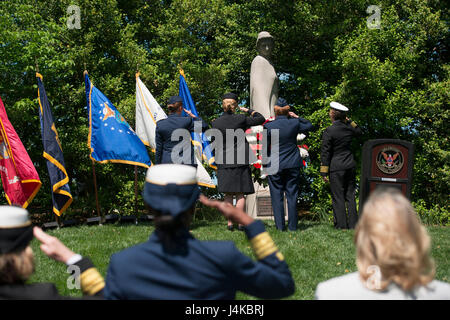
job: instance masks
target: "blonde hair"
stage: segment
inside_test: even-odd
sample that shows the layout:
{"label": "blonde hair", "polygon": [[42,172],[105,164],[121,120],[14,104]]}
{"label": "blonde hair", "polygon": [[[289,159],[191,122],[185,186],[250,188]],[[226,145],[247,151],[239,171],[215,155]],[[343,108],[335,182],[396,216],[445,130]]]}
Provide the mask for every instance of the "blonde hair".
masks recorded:
{"label": "blonde hair", "polygon": [[361,279],[366,282],[373,273],[369,272],[372,266],[377,266],[382,274],[377,290],[384,290],[392,281],[408,292],[418,285],[425,285],[433,280],[435,273],[434,263],[429,254],[430,248],[430,238],[425,229],[420,223],[410,202],[397,189],[389,188],[374,191],[365,204],[360,220],[357,225],[354,239],[357,250],[357,257],[356,261]]}
{"label": "blonde hair", "polygon": [[34,258],[32,250],[29,245],[26,249],[18,253],[9,253],[0,255],[0,284],[11,284],[22,283],[26,281],[33,274],[34,270]]}
{"label": "blonde hair", "polygon": [[278,107],[280,106],[274,106],[274,112],[276,116],[283,115],[281,116],[285,115],[289,115],[288,114],[290,110],[290,106]]}
{"label": "blonde hair", "polygon": [[233,99],[223,99],[222,102],[222,107],[224,111],[225,112],[229,112],[234,113],[237,106],[237,101]]}

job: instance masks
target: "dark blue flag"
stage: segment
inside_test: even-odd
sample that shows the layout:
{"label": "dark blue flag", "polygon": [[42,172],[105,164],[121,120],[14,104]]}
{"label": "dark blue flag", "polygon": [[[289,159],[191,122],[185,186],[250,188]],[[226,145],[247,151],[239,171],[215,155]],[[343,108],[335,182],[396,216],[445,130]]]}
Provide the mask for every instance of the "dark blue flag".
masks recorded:
{"label": "dark blue flag", "polygon": [[39,111],[41,127],[41,132],[44,149],[43,157],[47,160],[47,164],[52,190],[53,212],[59,216],[65,211],[72,202],[72,196],[70,192],[68,175],[66,171],[61,145],[55,125],[43,82],[42,74],[36,73],[38,85],[38,89]]}
{"label": "dark blue flag", "polygon": [[147,167],[152,165],[145,146],[141,140],[106,96],[91,83],[86,71],[85,74],[85,80],[86,96],[88,105],[89,121],[89,129],[88,144],[91,151],[90,158],[101,163],[113,162],[129,164]]}
{"label": "dark blue flag", "polygon": [[[197,133],[193,132],[192,135],[192,141],[195,147],[199,149],[201,155],[203,160],[206,160],[209,166],[215,169],[217,169],[215,162],[215,159],[210,147],[210,142],[204,133]],[[183,100],[183,107],[189,111],[197,117],[198,117],[198,113],[186,82],[184,72],[183,70],[180,70],[179,95]],[[183,115],[187,116],[183,109]]]}

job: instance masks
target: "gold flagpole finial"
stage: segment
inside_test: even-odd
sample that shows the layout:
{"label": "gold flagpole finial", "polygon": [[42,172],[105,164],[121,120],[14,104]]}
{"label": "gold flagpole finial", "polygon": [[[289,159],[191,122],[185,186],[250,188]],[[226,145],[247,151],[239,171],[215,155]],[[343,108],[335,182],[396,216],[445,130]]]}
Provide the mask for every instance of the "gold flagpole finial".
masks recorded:
{"label": "gold flagpole finial", "polygon": [[181,68],[180,67],[180,71],[179,71],[182,76],[185,77],[185,74],[183,69]]}
{"label": "gold flagpole finial", "polygon": [[42,80],[43,80],[43,76],[39,73],[39,68],[36,56],[35,58],[35,62],[36,72],[36,77],[38,77]]}

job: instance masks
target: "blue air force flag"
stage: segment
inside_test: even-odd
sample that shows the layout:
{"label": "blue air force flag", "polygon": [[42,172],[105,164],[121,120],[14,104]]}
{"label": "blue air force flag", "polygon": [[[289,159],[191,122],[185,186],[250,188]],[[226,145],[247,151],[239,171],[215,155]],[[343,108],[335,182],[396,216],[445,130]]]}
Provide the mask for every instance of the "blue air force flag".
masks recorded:
{"label": "blue air force flag", "polygon": [[[217,169],[215,162],[214,156],[209,145],[210,143],[204,133],[199,134],[197,133],[192,133],[192,141],[194,145],[197,149],[201,155],[202,159],[206,160],[209,166],[215,169]],[[191,112],[198,118],[198,113],[186,82],[185,77],[184,71],[180,70],[179,92],[179,96],[183,99],[183,108],[184,108]],[[183,115],[187,117],[187,114],[183,111]]]}
{"label": "blue air force flag", "polygon": [[43,82],[42,74],[36,73],[38,88],[39,112],[41,127],[41,132],[44,149],[43,155],[46,160],[52,189],[53,212],[59,216],[67,209],[72,202],[72,196],[70,192],[68,175],[65,168],[65,164],[61,145],[55,125]]}
{"label": "blue air force flag", "polygon": [[106,96],[91,83],[86,70],[85,73],[85,84],[89,118],[89,129],[88,144],[91,151],[90,158],[100,163],[115,162],[148,167],[152,165],[145,146],[141,140]]}

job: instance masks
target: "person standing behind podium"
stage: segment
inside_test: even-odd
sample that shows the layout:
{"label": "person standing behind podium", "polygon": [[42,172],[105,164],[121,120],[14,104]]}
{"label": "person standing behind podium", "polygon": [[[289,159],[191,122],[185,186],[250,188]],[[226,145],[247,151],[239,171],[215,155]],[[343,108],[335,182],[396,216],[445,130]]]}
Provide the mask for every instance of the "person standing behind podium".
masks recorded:
{"label": "person standing behind podium", "polygon": [[[351,149],[351,144],[353,137],[360,135],[362,132],[355,122],[350,120],[347,116],[348,108],[337,102],[331,102],[329,114],[332,124],[330,127],[326,128],[322,136],[321,163],[320,172],[325,182],[330,182],[334,220],[334,225],[336,229],[354,229],[358,219],[355,198],[355,161]],[[346,201],[348,204],[348,223],[347,218]],[[329,180],[326,176],[329,175]]]}
{"label": "person standing behind podium", "polygon": [[[297,143],[297,134],[304,133],[313,129],[311,122],[298,116],[294,113],[289,111],[290,107],[287,103],[285,99],[279,97],[274,108],[275,116],[275,120],[267,123],[264,126],[267,131],[267,138],[266,151],[262,154],[270,154],[270,165],[268,166],[268,180],[276,228],[285,231],[284,193],[286,195],[288,210],[288,229],[291,231],[296,231],[298,219],[296,205],[299,188],[300,169],[304,166]],[[272,136],[275,130],[278,131],[278,152],[271,152],[271,146]]]}
{"label": "person standing behind podium", "polygon": [[[238,98],[236,94],[232,93],[226,93],[222,99],[222,104],[224,112],[221,116],[212,123],[212,128],[218,129],[221,133],[223,146],[217,148],[215,158],[218,169],[217,174],[219,192],[225,193],[225,202],[232,204],[233,200],[233,196],[236,196],[236,206],[244,211],[245,205],[245,200],[244,195],[255,193],[249,165],[250,148],[245,138],[245,130],[251,127],[263,124],[265,118],[259,113],[251,109],[240,107],[240,110],[247,113],[249,115],[235,114],[235,111],[238,106],[237,102]],[[227,131],[234,133],[236,137],[233,142],[227,140]],[[233,230],[232,220],[228,220],[227,230]],[[231,161],[226,160],[231,157]],[[240,231],[243,228],[239,226]],[[242,158],[243,161],[238,161]]]}
{"label": "person standing behind podium", "polygon": [[[168,117],[157,122],[155,133],[156,150],[155,155],[155,164],[159,164],[174,163],[190,165],[196,167],[195,155],[193,146],[190,139],[191,135],[194,131],[194,122],[197,121],[201,122],[201,131],[203,132],[209,127],[201,118],[194,115],[189,111],[183,108],[183,103],[181,97],[177,96],[171,96],[168,103]],[[185,150],[189,148],[190,152],[190,156],[184,155],[182,151],[174,156],[175,158],[172,157],[172,152],[174,148],[178,143],[189,143],[188,147],[182,149]],[[172,141],[172,136],[177,129],[183,129],[187,130],[186,133],[189,132],[189,139],[187,139],[187,134],[181,141],[179,140]],[[183,109],[189,116],[189,117],[182,116]],[[175,138],[179,138],[178,134],[175,134]]]}

